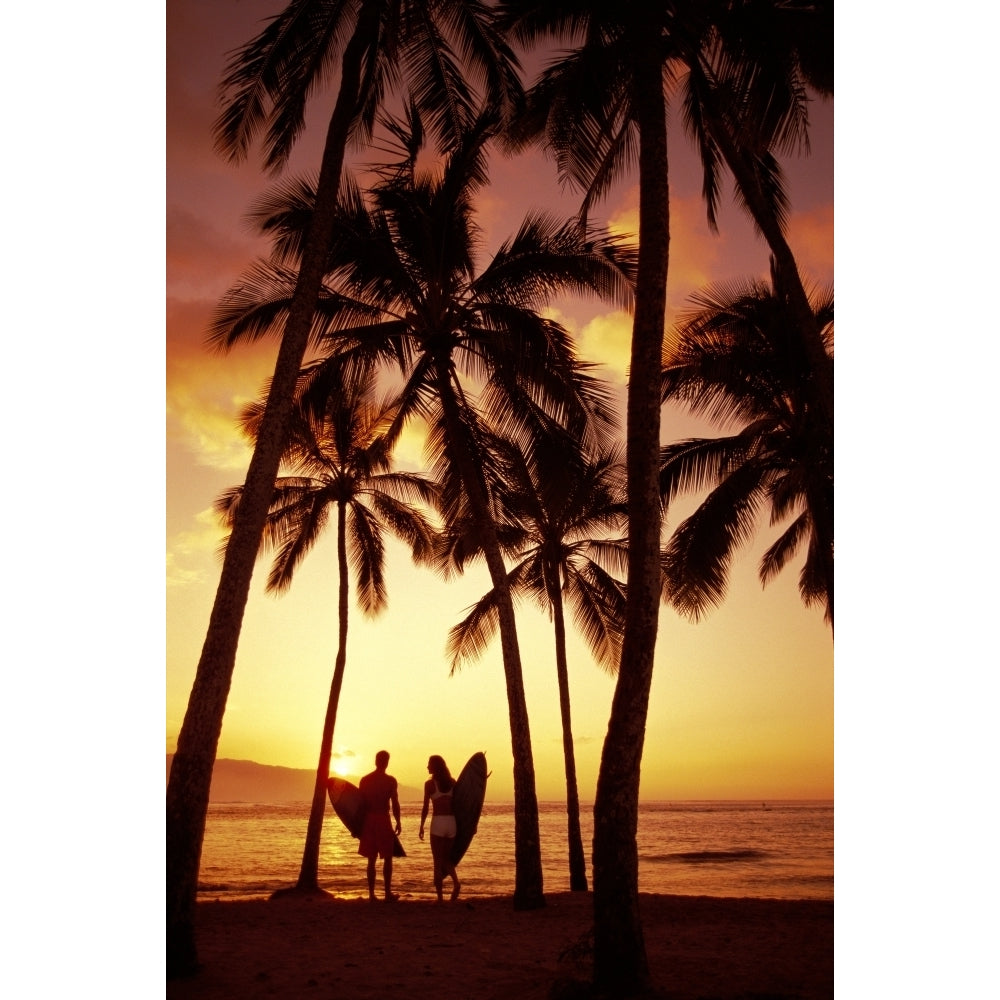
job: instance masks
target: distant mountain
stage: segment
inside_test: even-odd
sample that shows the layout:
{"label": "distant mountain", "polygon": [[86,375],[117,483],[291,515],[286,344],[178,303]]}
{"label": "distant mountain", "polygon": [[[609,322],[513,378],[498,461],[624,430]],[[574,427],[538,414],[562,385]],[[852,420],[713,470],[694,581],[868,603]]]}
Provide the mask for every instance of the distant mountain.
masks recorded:
{"label": "distant mountain", "polygon": [[[316,771],[258,764],[254,761],[218,759],[215,763],[210,791],[210,802],[256,802],[310,801],[312,797]],[[168,779],[174,754],[167,754],[166,771]]]}
{"label": "distant mountain", "polygon": [[[218,759],[215,763],[210,791],[210,803],[245,802],[264,803],[296,801],[311,801],[315,779],[315,771],[260,764],[252,761],[223,759]],[[422,798],[422,790],[400,785],[400,799],[409,800]],[[166,773],[168,779],[174,754],[166,754]],[[354,776],[349,779],[357,784],[358,777]]]}

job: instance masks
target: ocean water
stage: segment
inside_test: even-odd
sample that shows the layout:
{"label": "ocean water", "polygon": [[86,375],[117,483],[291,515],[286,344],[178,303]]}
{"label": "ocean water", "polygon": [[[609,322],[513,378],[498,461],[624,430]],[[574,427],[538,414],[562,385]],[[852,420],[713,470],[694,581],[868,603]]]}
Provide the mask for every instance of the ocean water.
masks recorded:
{"label": "ocean water", "polygon": [[[640,892],[684,895],[833,900],[834,807],[831,801],[692,801],[641,803],[637,838]],[[199,878],[199,899],[261,898],[295,883],[299,870],[310,805],[306,803],[210,805]],[[514,883],[513,805],[485,803],[476,836],[458,870],[464,897],[512,895]],[[328,808],[324,824],[318,877],[321,887],[344,897],[366,897],[365,860],[357,855],[357,843]],[[402,841],[408,856],[394,862],[393,889],[404,898],[434,898],[429,840],[421,842],[417,835],[421,802],[402,802]],[[569,890],[566,811],[564,803],[539,803],[539,822],[545,892],[560,892]],[[589,862],[593,827],[592,806],[581,807],[581,823],[589,884],[593,884]],[[377,892],[381,894],[381,865]]]}

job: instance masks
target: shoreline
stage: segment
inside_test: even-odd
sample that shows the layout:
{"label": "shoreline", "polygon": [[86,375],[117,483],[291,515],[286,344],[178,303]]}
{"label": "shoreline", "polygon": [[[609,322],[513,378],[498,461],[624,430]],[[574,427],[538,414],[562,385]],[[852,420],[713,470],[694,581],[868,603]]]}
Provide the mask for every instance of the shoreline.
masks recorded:
{"label": "shoreline", "polygon": [[[592,893],[547,893],[545,908],[515,912],[510,895],[461,898],[453,903],[405,897],[394,903],[356,898],[282,896],[275,899],[201,901],[196,906],[196,935],[201,970],[196,976],[167,982],[167,1000],[219,1000],[308,996],[376,1000],[393,994],[419,1000],[547,1000],[554,985],[590,980],[593,900]],[[640,911],[652,985],[672,1000],[739,1000],[752,995],[801,1000],[826,1000],[834,995],[834,902],[828,901],[640,894]]]}

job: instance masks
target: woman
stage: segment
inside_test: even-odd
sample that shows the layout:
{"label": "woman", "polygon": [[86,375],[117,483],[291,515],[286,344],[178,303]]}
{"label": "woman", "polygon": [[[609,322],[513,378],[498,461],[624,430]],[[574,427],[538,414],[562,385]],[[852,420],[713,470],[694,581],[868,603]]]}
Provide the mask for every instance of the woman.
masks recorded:
{"label": "woman", "polygon": [[452,795],[455,783],[443,758],[433,754],[428,761],[427,768],[431,776],[425,783],[419,837],[423,841],[425,824],[429,806],[433,806],[430,833],[431,848],[434,865],[434,883],[438,900],[443,901],[443,882],[446,875],[451,877],[453,884],[450,900],[458,899],[460,886],[455,867],[451,860],[451,853],[456,833],[456,823],[452,805]]}

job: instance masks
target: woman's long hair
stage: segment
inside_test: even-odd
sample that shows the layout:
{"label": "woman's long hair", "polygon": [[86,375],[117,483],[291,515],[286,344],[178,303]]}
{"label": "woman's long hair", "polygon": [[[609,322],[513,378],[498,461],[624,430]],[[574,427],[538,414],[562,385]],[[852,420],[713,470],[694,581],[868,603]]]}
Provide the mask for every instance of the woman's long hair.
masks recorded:
{"label": "woman's long hair", "polygon": [[445,792],[452,790],[455,782],[443,757],[436,755],[432,755],[429,759],[428,766],[439,790]]}

